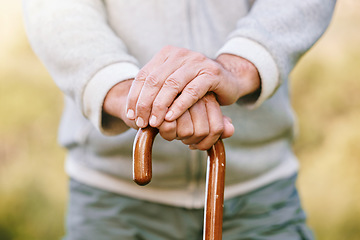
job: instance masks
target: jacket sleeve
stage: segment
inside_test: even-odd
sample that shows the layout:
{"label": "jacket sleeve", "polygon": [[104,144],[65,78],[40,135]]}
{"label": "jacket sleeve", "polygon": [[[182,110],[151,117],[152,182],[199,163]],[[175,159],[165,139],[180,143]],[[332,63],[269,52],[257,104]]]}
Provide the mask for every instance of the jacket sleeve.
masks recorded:
{"label": "jacket sleeve", "polygon": [[[227,53],[237,55],[249,60],[257,67],[261,78],[261,91],[260,95],[256,101],[247,105],[251,108],[254,108],[260,105],[267,99],[273,95],[283,80],[287,79],[288,76],[300,58],[321,36],[325,31],[331,19],[336,0],[303,0],[299,1],[279,0],[256,0],[247,16],[238,21],[236,29],[229,35],[228,40],[219,51],[217,54]],[[242,103],[241,98],[238,103]]]}
{"label": "jacket sleeve", "polygon": [[123,123],[119,118],[117,128],[111,129],[104,129],[101,122],[103,101],[108,91],[116,84],[124,80],[134,78],[139,70],[137,60],[128,53],[125,45],[122,41],[112,30],[107,23],[105,8],[103,1],[99,0],[23,0],[24,20],[28,37],[34,51],[42,61],[52,77],[61,90],[76,103],[83,115],[87,118],[102,132],[109,135],[117,134],[123,127]]}

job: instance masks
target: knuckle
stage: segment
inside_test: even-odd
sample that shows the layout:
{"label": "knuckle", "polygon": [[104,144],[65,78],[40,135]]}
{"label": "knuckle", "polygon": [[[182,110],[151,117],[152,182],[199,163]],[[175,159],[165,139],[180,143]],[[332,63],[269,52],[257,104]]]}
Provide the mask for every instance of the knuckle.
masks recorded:
{"label": "knuckle", "polygon": [[186,103],[187,102],[185,102],[181,99],[179,99],[176,103],[176,105],[177,109],[184,110],[188,109],[188,107]]}
{"label": "knuckle", "polygon": [[197,52],[193,54],[194,60],[198,62],[203,62],[207,60],[208,58],[204,55],[198,52]]}
{"label": "knuckle", "polygon": [[200,138],[200,139],[204,138],[209,135],[209,131],[205,129],[199,129],[201,130],[197,130],[195,133],[196,138]]}
{"label": "knuckle", "polygon": [[192,136],[193,136],[194,132],[193,128],[188,128],[184,135],[187,139],[188,138]]}
{"label": "knuckle", "polygon": [[165,87],[178,90],[179,92],[180,88],[180,84],[178,80],[179,79],[177,79],[173,77],[170,77],[165,81],[164,86]]}
{"label": "knuckle", "polygon": [[156,87],[160,86],[160,83],[158,79],[155,75],[151,74],[147,76],[146,79],[145,84],[151,87]]}
{"label": "knuckle", "polygon": [[207,72],[208,72],[213,75],[220,75],[221,73],[221,69],[219,64],[213,61],[210,61],[207,66]]}
{"label": "knuckle", "polygon": [[220,136],[224,131],[224,126],[223,124],[219,124],[211,128],[211,132],[210,135],[216,136]]}
{"label": "knuckle", "polygon": [[143,111],[147,111],[145,110],[149,109],[149,105],[147,103],[143,102],[138,102],[136,106],[136,108],[138,112],[141,111],[139,112]]}
{"label": "knuckle", "polygon": [[197,102],[199,99],[199,91],[198,87],[194,86],[189,86],[183,90],[183,94],[184,93],[194,101],[192,102]]}
{"label": "knuckle", "polygon": [[135,81],[144,82],[148,75],[148,73],[144,70],[140,70],[136,77],[135,76]]}
{"label": "knuckle", "polygon": [[165,110],[167,108],[163,105],[165,104],[160,103],[159,101],[155,100],[153,103],[152,110],[155,112],[157,112]]}
{"label": "knuckle", "polygon": [[178,131],[178,137],[182,139],[191,137],[193,134],[193,129],[191,128],[185,128],[181,129],[181,131]]}
{"label": "knuckle", "polygon": [[176,56],[181,57],[183,57],[189,54],[190,51],[188,49],[184,48],[176,48]]}
{"label": "knuckle", "polygon": [[163,125],[162,123],[161,130],[164,134],[165,133],[175,132],[175,126],[176,128],[175,124],[169,123],[170,122],[165,122]]}

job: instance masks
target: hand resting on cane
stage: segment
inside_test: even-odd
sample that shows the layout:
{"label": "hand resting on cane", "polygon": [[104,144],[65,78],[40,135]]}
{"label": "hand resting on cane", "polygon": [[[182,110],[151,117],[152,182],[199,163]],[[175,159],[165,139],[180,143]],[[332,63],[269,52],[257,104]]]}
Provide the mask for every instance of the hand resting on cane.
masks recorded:
{"label": "hand resting on cane", "polygon": [[215,60],[208,58],[202,54],[188,49],[166,46],[153,57],[140,71],[132,84],[129,94],[127,104],[127,117],[132,120],[135,120],[138,127],[144,127],[149,124],[153,127],[158,127],[164,120],[169,121],[173,121],[179,117],[194,104],[204,97],[209,92],[214,92],[220,105],[230,105],[236,102],[240,98],[256,92],[260,87],[260,81],[259,74],[255,66],[250,62],[243,58],[229,54],[222,54]]}
{"label": "hand resting on cane", "polygon": [[[109,91],[104,103],[104,111],[111,116],[119,117],[129,126],[135,128],[150,125],[159,129],[160,135],[167,140],[177,139],[190,146],[191,149],[198,149],[205,150],[211,147],[219,137],[224,138],[232,136],[234,129],[229,118],[222,115],[219,104],[226,105],[236,102],[239,98],[256,92],[260,86],[260,80],[257,70],[249,61],[233,55],[225,54],[220,55],[216,61],[205,57],[201,54],[185,49],[167,46],[158,53],[141,70],[134,80],[122,89],[122,82]],[[123,104],[128,92],[125,110]],[[123,97],[118,96],[121,91]],[[115,110],[112,103],[116,103]]]}
{"label": "hand resting on cane", "polygon": [[[157,127],[161,136],[165,139],[169,141],[176,139],[181,141],[192,149],[196,149],[207,150],[216,142],[219,137],[224,138],[232,136],[234,129],[230,118],[222,115],[220,107],[213,93],[208,93],[177,119],[171,122],[164,121],[161,125]],[[111,122],[110,120],[115,117],[122,119],[127,126],[136,129],[138,128],[134,120],[128,119],[125,115],[125,107],[126,100],[132,81],[133,80],[128,80],[115,85],[108,93],[105,99],[103,106],[104,115],[103,122]]]}

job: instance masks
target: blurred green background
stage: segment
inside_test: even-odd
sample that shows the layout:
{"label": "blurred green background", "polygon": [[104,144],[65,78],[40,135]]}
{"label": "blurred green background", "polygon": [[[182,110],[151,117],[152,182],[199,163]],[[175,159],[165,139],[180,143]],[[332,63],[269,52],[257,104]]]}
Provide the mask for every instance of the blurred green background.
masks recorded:
{"label": "blurred green background", "polygon": [[[293,105],[298,116],[299,132],[294,148],[301,162],[301,168],[298,184],[309,219],[309,224],[319,240],[360,240],[360,57],[360,0],[339,0],[333,20],[327,32],[322,38],[302,59],[292,74],[291,88]],[[20,1],[12,1],[0,0],[0,141],[0,240],[45,240],[60,239],[64,232],[64,217],[67,196],[66,189],[67,179],[63,169],[65,151],[59,147],[56,141],[57,129],[62,107],[62,96],[44,68],[32,52],[27,42],[22,23],[21,8]]]}

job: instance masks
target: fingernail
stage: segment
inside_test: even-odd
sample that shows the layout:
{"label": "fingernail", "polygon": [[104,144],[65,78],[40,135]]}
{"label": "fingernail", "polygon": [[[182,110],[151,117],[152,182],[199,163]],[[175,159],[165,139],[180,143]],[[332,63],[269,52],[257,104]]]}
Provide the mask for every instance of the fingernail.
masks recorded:
{"label": "fingernail", "polygon": [[171,121],[171,117],[173,116],[173,111],[169,111],[166,115],[165,117],[167,121]]}
{"label": "fingernail", "polygon": [[127,118],[132,119],[136,118],[135,117],[135,114],[133,110],[131,109],[129,109],[127,113]]}
{"label": "fingernail", "polygon": [[155,126],[157,122],[157,117],[153,115],[152,115],[150,119],[150,122],[149,122],[151,126]]}
{"label": "fingernail", "polygon": [[137,126],[141,128],[146,127],[144,125],[144,121],[140,116],[138,119],[137,117],[136,124]]}

